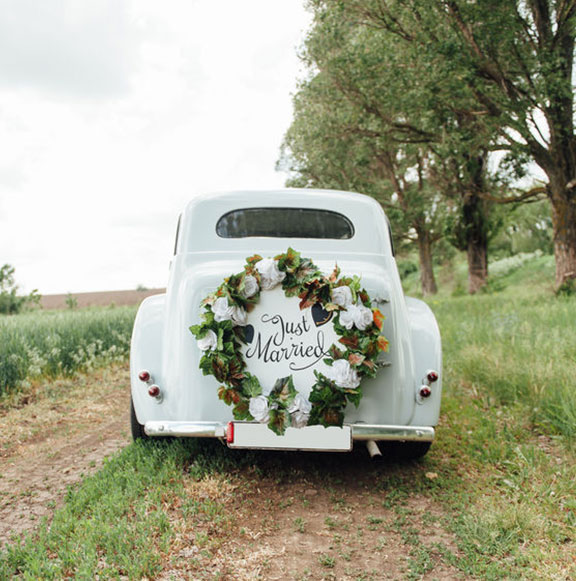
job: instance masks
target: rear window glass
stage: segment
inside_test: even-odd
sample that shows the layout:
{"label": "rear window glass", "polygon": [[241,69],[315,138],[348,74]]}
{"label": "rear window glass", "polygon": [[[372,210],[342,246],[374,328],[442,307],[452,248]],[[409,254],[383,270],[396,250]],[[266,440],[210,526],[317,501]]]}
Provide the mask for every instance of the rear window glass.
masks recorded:
{"label": "rear window glass", "polygon": [[344,239],[351,239],[354,234],[354,228],[350,220],[343,215],[332,211],[320,209],[288,208],[249,208],[231,211],[220,218],[215,229],[219,237],[226,238],[266,237],[289,238]]}

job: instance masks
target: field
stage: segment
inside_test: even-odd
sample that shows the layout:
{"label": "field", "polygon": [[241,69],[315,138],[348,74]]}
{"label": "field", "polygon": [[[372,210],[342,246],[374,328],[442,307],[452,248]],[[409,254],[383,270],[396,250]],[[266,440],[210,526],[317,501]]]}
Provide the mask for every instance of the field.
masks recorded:
{"label": "field", "polygon": [[60,311],[35,311],[15,316],[0,317],[0,396],[12,393],[30,385],[31,381],[41,377],[51,377],[70,376],[81,371],[86,372],[103,365],[125,361],[128,357],[132,326],[136,311],[136,307],[110,307],[106,309],[96,309]]}
{"label": "field", "polygon": [[[53,517],[7,545],[0,555],[0,578],[61,578],[198,579],[355,579],[568,579],[576,577],[576,466],[574,450],[576,399],[572,388],[576,371],[575,297],[555,297],[542,281],[548,263],[539,258],[507,271],[498,279],[499,291],[475,297],[462,296],[454,287],[429,302],[439,318],[444,344],[445,395],[437,441],[423,461],[403,464],[389,458],[380,463],[369,462],[363,449],[349,455],[230,452],[216,442],[146,442],[129,445],[71,488]],[[36,380],[45,396],[38,395],[25,417],[42,416],[47,397],[50,408],[73,404],[90,410],[85,399],[102,379],[92,381],[90,373],[55,391],[53,381]],[[127,382],[126,367],[114,370],[118,393]],[[38,436],[20,435],[19,454]],[[0,430],[9,441],[16,430],[8,420]],[[18,411],[6,399],[4,417],[17,418]],[[7,461],[14,461],[16,450],[6,446]],[[71,429],[63,411],[63,434]],[[40,493],[24,489],[24,498]]]}

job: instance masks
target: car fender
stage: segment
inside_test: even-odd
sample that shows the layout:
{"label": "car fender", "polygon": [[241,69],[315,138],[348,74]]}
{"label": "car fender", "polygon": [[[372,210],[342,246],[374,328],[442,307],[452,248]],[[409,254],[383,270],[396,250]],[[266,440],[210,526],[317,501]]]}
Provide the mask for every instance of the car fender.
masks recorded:
{"label": "car fender", "polygon": [[[132,398],[137,419],[142,424],[150,420],[160,419],[162,415],[160,407],[157,400],[148,394],[148,389],[151,384],[158,384],[163,391],[162,370],[162,363],[165,301],[166,293],[145,298],[139,308],[135,319],[131,342],[130,373]],[[145,382],[139,379],[138,374],[144,370],[148,371],[151,377],[149,382]]]}
{"label": "car fender", "polygon": [[[442,387],[442,352],[440,332],[436,319],[431,309],[424,301],[410,297],[406,297],[414,366],[414,396],[416,403],[411,424],[435,426],[438,422]],[[431,395],[427,398],[418,397],[420,388],[428,383],[426,377],[430,370],[438,372],[438,380],[429,384]]]}

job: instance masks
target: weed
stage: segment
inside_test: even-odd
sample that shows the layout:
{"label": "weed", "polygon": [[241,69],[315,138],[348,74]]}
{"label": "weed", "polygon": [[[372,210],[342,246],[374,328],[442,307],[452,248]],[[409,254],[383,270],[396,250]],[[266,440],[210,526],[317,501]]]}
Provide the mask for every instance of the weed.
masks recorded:
{"label": "weed", "polygon": [[321,554],[318,559],[320,564],[321,565],[327,568],[334,568],[336,562],[335,558],[327,554]]}
{"label": "weed", "polygon": [[294,521],[294,527],[295,531],[302,533],[306,532],[305,531],[306,521],[301,517],[297,517]]}

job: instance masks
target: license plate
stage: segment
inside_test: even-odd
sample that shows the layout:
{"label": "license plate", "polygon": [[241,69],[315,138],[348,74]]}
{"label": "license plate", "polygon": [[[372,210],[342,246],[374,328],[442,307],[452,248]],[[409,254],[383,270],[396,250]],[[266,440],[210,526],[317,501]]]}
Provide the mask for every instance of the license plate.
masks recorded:
{"label": "license plate", "polygon": [[233,422],[233,436],[228,443],[229,447],[236,448],[282,450],[323,451],[350,451],[352,447],[352,438],[350,426],[337,427],[309,426],[302,428],[288,428],[284,435],[280,436],[271,431],[266,424]]}

